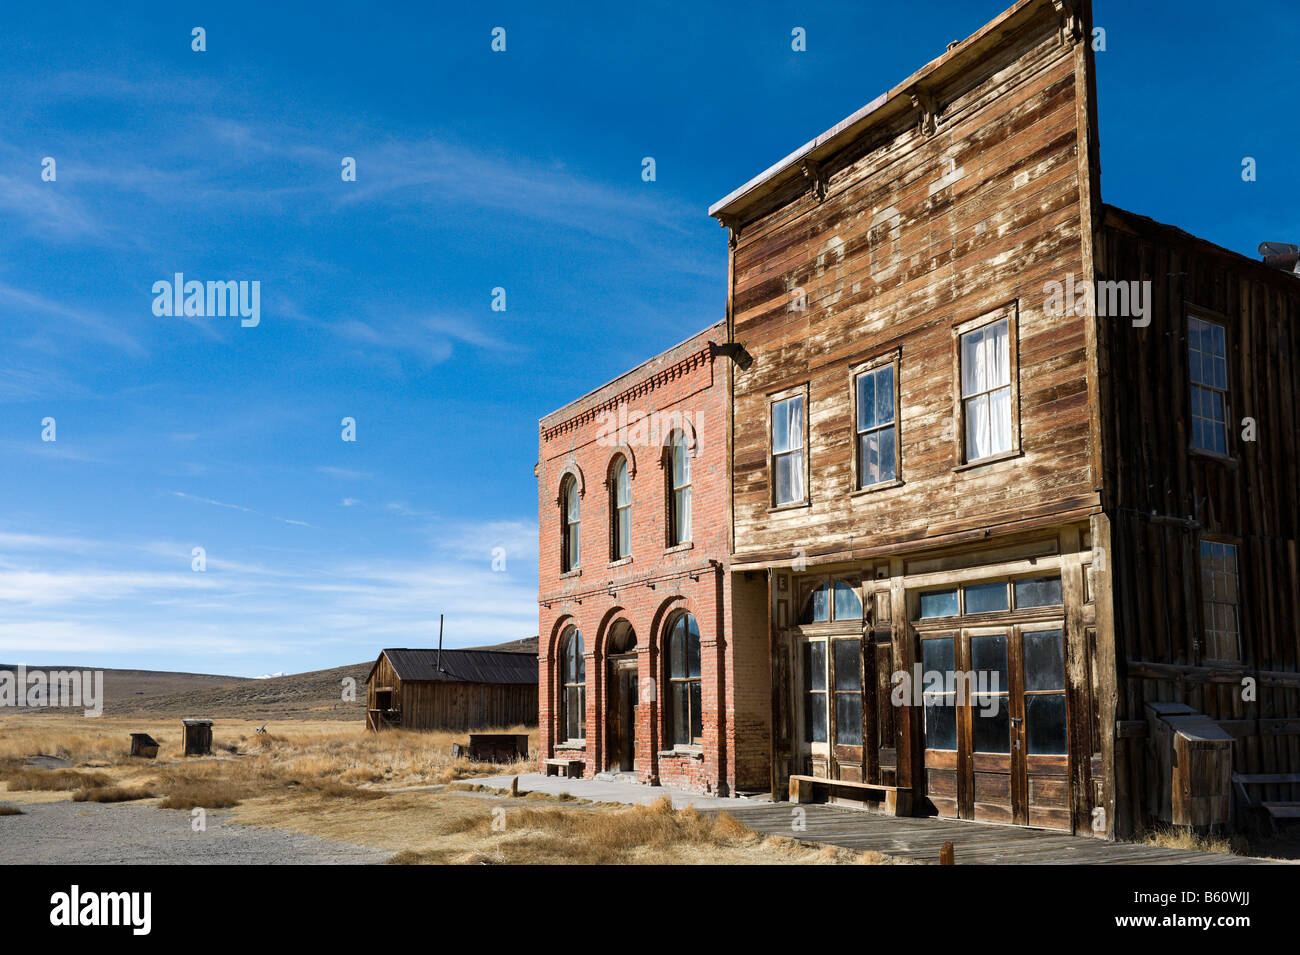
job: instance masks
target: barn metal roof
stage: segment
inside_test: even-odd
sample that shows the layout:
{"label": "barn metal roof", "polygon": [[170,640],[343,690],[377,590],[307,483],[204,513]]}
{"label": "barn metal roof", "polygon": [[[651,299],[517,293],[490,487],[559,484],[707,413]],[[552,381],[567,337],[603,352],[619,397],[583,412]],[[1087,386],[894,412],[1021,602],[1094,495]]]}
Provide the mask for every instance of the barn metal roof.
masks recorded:
{"label": "barn metal roof", "polygon": [[438,670],[438,649],[391,648],[382,650],[381,655],[386,655],[398,678],[404,681],[429,682],[457,682],[495,684],[536,684],[538,680],[538,660],[534,654],[499,651],[446,649],[442,651],[441,666],[443,673]]}

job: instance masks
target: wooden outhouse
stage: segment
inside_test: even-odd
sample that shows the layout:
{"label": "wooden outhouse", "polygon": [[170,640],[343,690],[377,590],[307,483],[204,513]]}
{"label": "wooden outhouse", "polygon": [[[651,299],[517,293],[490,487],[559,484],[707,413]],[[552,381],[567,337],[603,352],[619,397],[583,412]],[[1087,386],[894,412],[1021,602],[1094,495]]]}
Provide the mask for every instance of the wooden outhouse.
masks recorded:
{"label": "wooden outhouse", "polygon": [[213,720],[209,719],[183,719],[183,750],[185,756],[202,756],[211,754]]}

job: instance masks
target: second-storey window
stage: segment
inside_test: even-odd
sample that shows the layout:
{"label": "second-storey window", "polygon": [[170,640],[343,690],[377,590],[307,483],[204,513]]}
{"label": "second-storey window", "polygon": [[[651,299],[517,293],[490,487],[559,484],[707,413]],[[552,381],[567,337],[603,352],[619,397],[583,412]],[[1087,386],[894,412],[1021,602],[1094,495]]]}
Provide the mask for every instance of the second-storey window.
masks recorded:
{"label": "second-storey window", "polygon": [[620,456],[615,463],[611,483],[611,525],[612,537],[611,558],[616,560],[628,557],[630,553],[630,485],[627,459]]}
{"label": "second-storey window", "polygon": [[895,366],[891,363],[881,367],[862,372],[856,379],[857,485],[859,489],[895,480],[897,476],[897,441],[895,403]]}
{"label": "second-storey window", "polygon": [[774,492],[773,503],[779,505],[801,502],[806,498],[804,450],[804,395],[798,395],[772,403],[772,432],[771,443]]}
{"label": "second-storey window", "polygon": [[1192,444],[1196,449],[1224,455],[1228,454],[1227,433],[1227,399],[1228,389],[1225,332],[1224,327],[1190,316],[1188,322],[1189,375],[1191,384]]}
{"label": "second-storey window", "polygon": [[576,480],[571,476],[566,478],[562,488],[562,572],[568,572],[578,569],[580,562],[580,511],[579,494]]}
{"label": "second-storey window", "polygon": [[668,545],[673,546],[691,541],[691,462],[685,434],[678,432],[673,437],[669,448],[668,491]]}
{"label": "second-storey window", "polygon": [[1012,451],[1012,400],[1009,325],[1007,318],[988,325],[962,334],[960,338],[960,363],[962,406],[965,435],[965,458],[968,462]]}

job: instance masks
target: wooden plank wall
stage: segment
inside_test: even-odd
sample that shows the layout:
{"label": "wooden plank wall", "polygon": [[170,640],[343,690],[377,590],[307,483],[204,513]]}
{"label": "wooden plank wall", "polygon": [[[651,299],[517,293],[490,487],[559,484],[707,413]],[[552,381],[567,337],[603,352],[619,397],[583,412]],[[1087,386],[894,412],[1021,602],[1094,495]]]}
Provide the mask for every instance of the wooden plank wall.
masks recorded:
{"label": "wooden plank wall", "polygon": [[[1141,721],[1146,700],[1179,701],[1214,718],[1235,737],[1233,769],[1245,773],[1300,772],[1300,566],[1296,555],[1300,524],[1300,367],[1295,354],[1300,308],[1300,281],[1148,219],[1108,207],[1098,241],[1098,270],[1103,280],[1151,280],[1154,302],[1151,326],[1137,329],[1128,320],[1100,318],[1105,462],[1104,503],[1110,521],[1116,653],[1121,671],[1116,720]],[[1207,309],[1228,331],[1230,424],[1235,462],[1191,454],[1186,313],[1193,306]],[[1243,660],[1241,667],[1206,666],[1197,649],[1203,638],[1198,544],[1202,534],[1220,535],[1239,542]],[[1142,825],[1152,770],[1147,739],[1137,735],[1117,740],[1117,811],[1122,835]],[[1282,800],[1300,799],[1300,786],[1263,786],[1260,797]],[[1259,440],[1242,442],[1242,418],[1256,418]],[[1242,700],[1242,677],[1258,680],[1257,703]]]}
{"label": "wooden plank wall", "polygon": [[[1088,392],[1088,327],[1084,320],[1046,315],[1044,285],[1083,268],[1083,232],[1080,197],[1080,106],[1087,94],[1074,41],[1062,37],[1060,18],[1048,12],[989,49],[977,68],[959,73],[961,86],[935,90],[940,113],[934,133],[923,130],[917,112],[895,112],[828,164],[825,200],[806,186],[777,198],[778,206],[741,226],[733,256],[732,335],[755,359],[751,369],[735,371],[733,492],[735,559],[739,563],[789,560],[794,547],[811,559],[832,553],[861,555],[1019,522],[1044,521],[1096,505]],[[955,472],[953,323],[977,317],[1018,301],[1022,457],[965,471]],[[851,370],[856,363],[897,348],[901,353],[900,396],[901,487],[853,496]],[[810,507],[771,511],[768,475],[768,395],[806,382],[810,390]],[[875,221],[892,207],[901,217],[896,234]],[[808,309],[797,309],[794,289],[803,289]],[[961,173],[947,185],[934,185],[954,169]]]}
{"label": "wooden plank wall", "polygon": [[407,729],[464,731],[506,728],[519,725],[538,725],[538,686],[534,684],[511,685],[405,681],[402,686],[402,726]]}

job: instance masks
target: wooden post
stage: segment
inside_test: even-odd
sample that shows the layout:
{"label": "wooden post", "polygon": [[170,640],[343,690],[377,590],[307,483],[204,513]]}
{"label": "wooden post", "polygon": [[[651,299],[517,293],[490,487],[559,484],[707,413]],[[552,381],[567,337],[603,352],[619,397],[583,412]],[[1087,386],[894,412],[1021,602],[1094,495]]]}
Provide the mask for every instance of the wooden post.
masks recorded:
{"label": "wooden post", "polygon": [[949,866],[954,865],[954,845],[952,841],[945,841],[941,848],[939,856],[939,864]]}
{"label": "wooden post", "polygon": [[513,798],[518,798],[519,794],[519,780],[517,776],[511,778],[510,789],[510,796]]}

